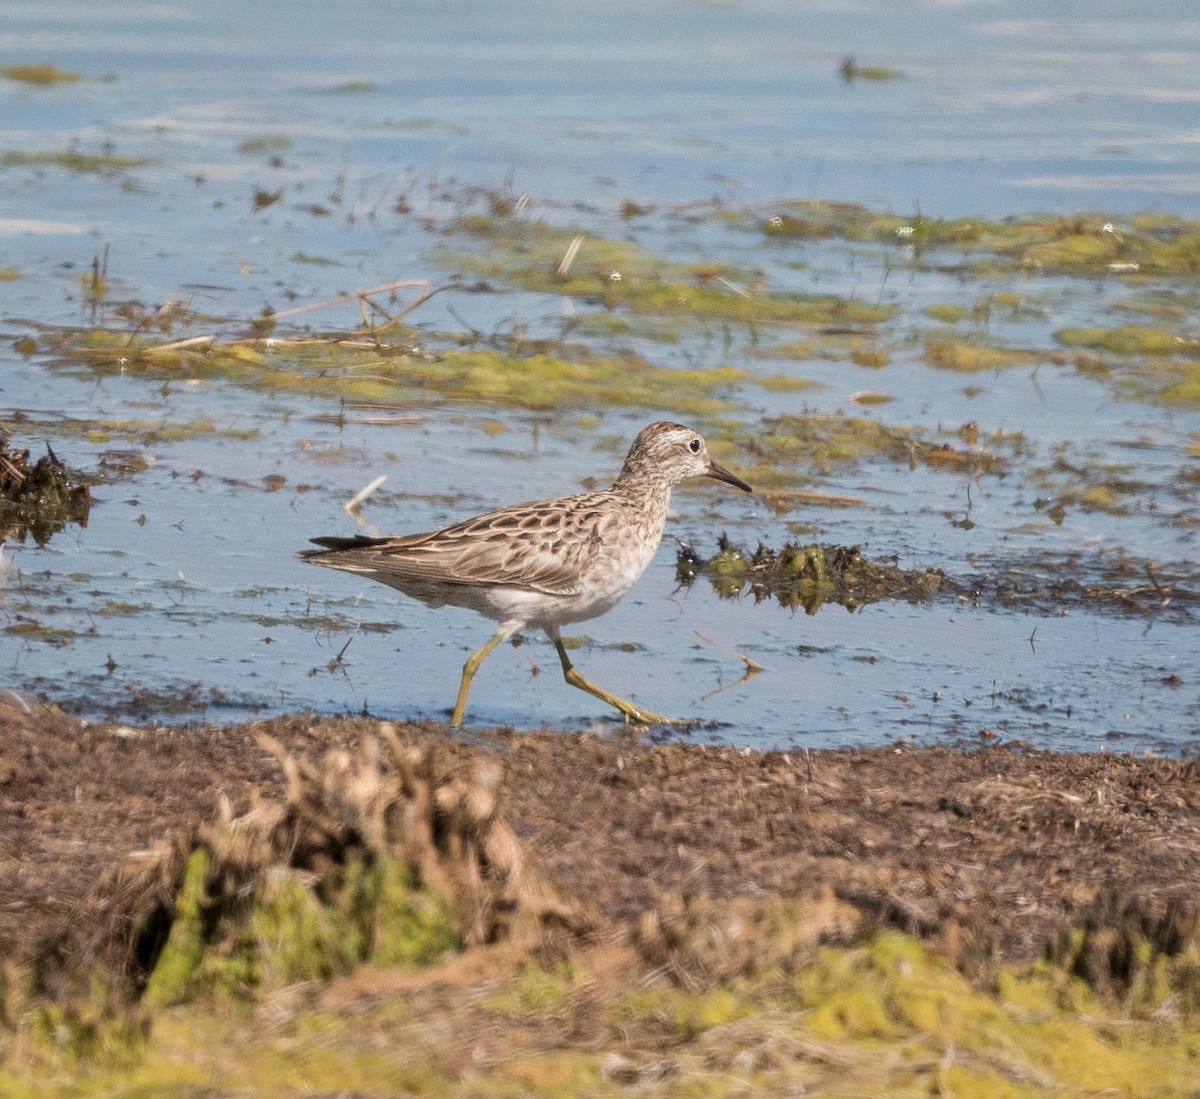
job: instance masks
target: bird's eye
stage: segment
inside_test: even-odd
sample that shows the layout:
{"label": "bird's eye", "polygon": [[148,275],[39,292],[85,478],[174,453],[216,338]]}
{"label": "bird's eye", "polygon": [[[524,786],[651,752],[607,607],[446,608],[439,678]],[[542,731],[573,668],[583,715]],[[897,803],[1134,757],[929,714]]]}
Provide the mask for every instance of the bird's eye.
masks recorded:
{"label": "bird's eye", "polygon": [[688,446],[689,450],[694,454],[698,454],[701,450],[703,444],[701,439],[697,437],[694,437],[689,441]]}

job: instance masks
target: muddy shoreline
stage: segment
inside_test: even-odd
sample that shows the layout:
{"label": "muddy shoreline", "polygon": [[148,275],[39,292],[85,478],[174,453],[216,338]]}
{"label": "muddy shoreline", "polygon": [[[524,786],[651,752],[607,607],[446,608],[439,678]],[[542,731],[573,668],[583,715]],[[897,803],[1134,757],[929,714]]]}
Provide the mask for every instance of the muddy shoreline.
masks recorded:
{"label": "muddy shoreline", "polygon": [[[456,738],[442,724],[393,725],[399,739],[467,761],[484,755],[502,765],[500,806],[533,867],[567,897],[585,906],[601,935],[630,927],[649,909],[671,898],[722,905],[744,898],[811,896],[824,889],[873,925],[891,926],[946,945],[951,956],[968,954],[1020,965],[1032,962],[1063,930],[1088,918],[1158,920],[1172,904],[1193,904],[1200,873],[1200,767],[1194,762],[1098,753],[1065,754],[1005,743],[969,751],[946,747],[828,750],[791,754],[647,742],[644,738],[494,730]],[[86,723],[54,709],[4,698],[0,712],[0,955],[18,962],[78,912],[78,905],[103,877],[132,853],[181,835],[212,819],[222,797],[239,813],[256,797],[280,794],[281,769],[257,739],[265,733],[298,758],[317,761],[334,745],[354,746],[380,727],[375,720],[299,716],[228,727],[205,725],[182,729]]]}

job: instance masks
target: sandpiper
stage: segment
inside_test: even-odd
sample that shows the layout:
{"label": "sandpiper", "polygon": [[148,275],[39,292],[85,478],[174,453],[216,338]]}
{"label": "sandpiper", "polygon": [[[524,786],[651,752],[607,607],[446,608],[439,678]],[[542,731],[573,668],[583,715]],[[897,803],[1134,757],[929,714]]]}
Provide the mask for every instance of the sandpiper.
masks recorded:
{"label": "sandpiper", "polygon": [[634,441],[611,489],[509,506],[433,532],[391,537],[319,537],[311,540],[323,549],[301,551],[299,555],[313,563],[370,577],[434,608],[449,605],[473,610],[500,624],[491,638],[465,661],[451,722],[460,726],[471,682],[482,662],[499,644],[527,627],[542,628],[556,648],[566,682],[590,693],[620,711],[627,725],[669,723],[669,719],[634,705],[589,682],[571,663],[559,631],[561,626],[599,616],[614,607],[644,571],[662,541],[672,487],[689,478],[707,476],[751,492],[750,486],[710,458],[704,439],[692,429],[676,423],[656,422],[643,429]]}

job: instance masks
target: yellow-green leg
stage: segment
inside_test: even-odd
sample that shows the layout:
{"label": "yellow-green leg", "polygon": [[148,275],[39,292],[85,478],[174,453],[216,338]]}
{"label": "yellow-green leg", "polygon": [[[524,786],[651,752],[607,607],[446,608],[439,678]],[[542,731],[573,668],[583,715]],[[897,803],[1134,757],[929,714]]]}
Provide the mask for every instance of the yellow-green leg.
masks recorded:
{"label": "yellow-green leg", "polygon": [[462,717],[471,683],[479,667],[489,654],[504,640],[511,636],[515,630],[507,628],[507,624],[502,626],[492,638],[465,662],[452,718],[452,725],[456,727],[461,725]]}
{"label": "yellow-green leg", "polygon": [[547,632],[554,644],[559,656],[566,682],[593,695],[620,711],[626,724],[634,723],[643,725],[664,724],[674,724],[673,719],[639,708],[593,684],[582,675],[571,662],[560,637],[548,630]]}

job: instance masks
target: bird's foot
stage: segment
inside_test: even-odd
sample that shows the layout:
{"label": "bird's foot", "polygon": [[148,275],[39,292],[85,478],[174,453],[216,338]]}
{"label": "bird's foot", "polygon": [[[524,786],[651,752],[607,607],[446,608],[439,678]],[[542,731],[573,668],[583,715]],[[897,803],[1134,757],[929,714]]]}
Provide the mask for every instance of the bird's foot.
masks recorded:
{"label": "bird's foot", "polygon": [[682,724],[680,720],[635,707],[627,703],[623,706],[619,706],[626,726],[634,725],[641,726],[664,725],[671,725]]}
{"label": "bird's foot", "polygon": [[561,642],[556,642],[563,665],[564,677],[568,683],[589,693],[615,708],[621,713],[626,726],[633,725],[647,726],[677,724],[673,719],[638,707],[590,682],[571,664],[564,648],[561,647]]}

